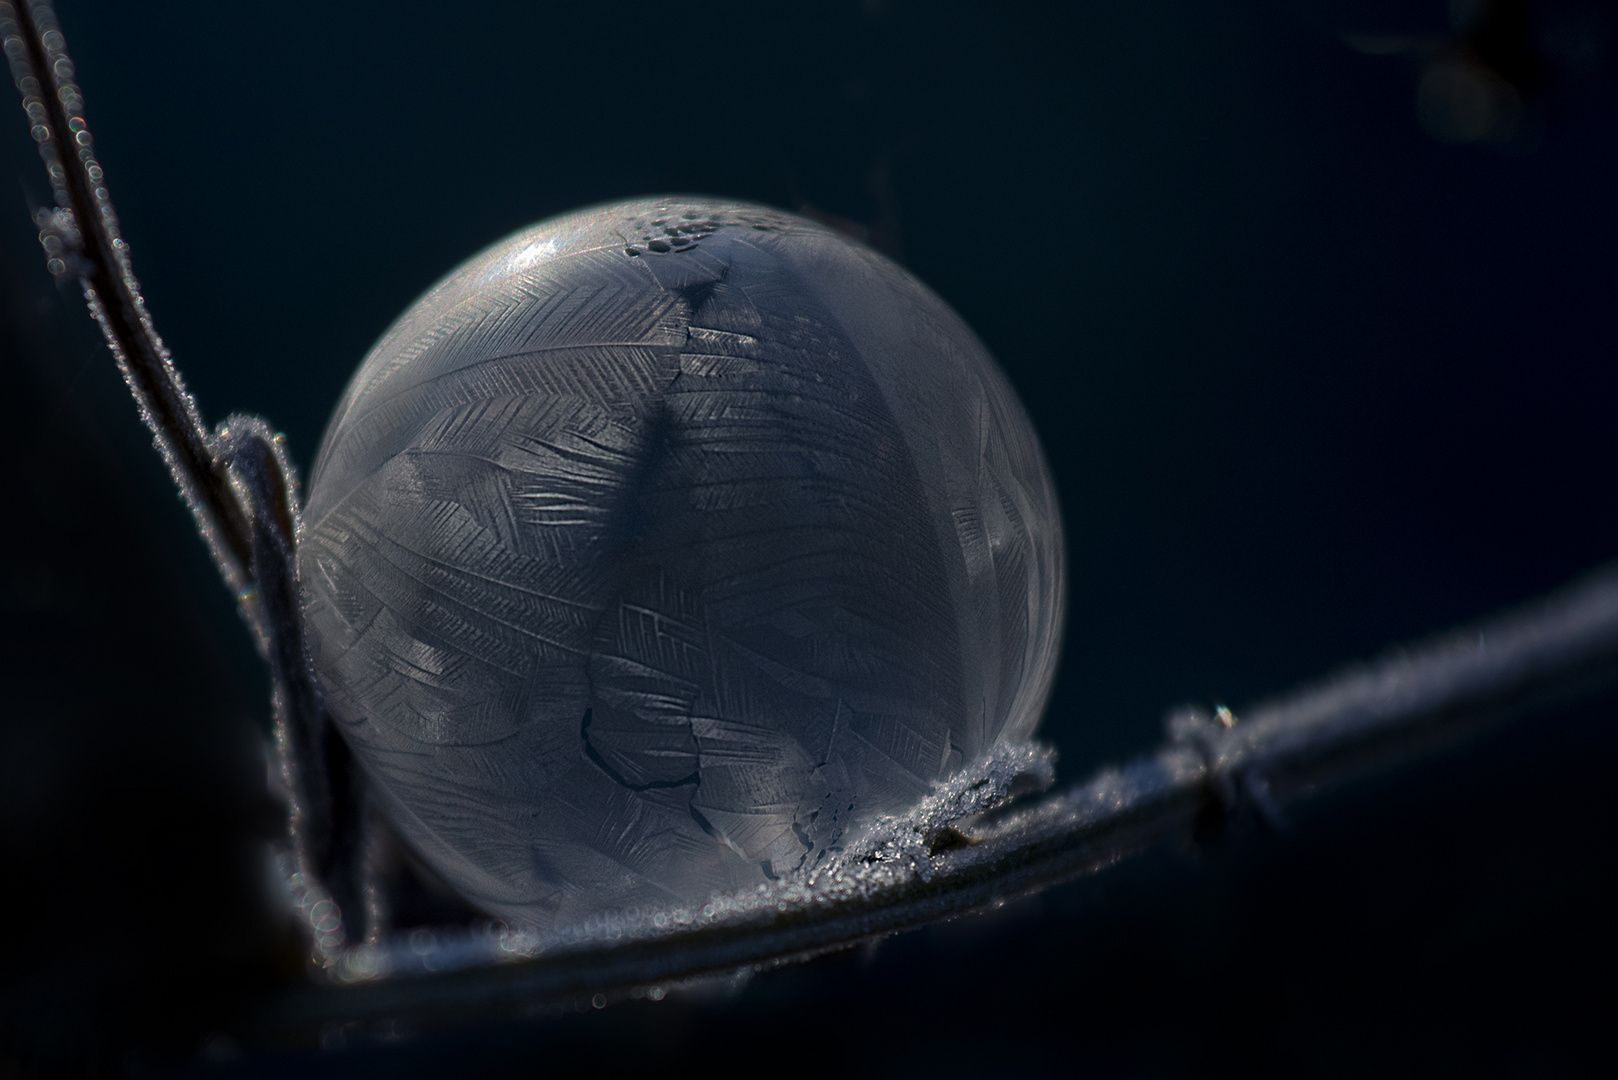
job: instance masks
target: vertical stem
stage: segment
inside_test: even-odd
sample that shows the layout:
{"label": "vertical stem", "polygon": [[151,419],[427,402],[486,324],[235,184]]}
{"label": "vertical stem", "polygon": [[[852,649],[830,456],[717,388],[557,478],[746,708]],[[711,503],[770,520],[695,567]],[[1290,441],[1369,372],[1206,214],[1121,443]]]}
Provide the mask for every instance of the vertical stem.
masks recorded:
{"label": "vertical stem", "polygon": [[58,209],[40,213],[38,220],[50,270],[60,281],[75,276],[149,428],[229,586],[244,601],[250,588],[251,527],[232,486],[227,465],[215,453],[214,442],[149,316],[128,253],[83,113],[83,101],[54,11],[44,0],[0,0],[0,35],[56,199]]}
{"label": "vertical stem", "polygon": [[[319,687],[305,656],[294,551],[298,516],[292,474],[278,439],[264,422],[248,417],[232,417],[210,434],[148,314],[83,112],[83,98],[54,12],[47,0],[0,0],[0,36],[58,206],[37,215],[48,268],[59,282],[76,277],[140,411],[269,666],[281,763],[291,799],[290,837],[301,871],[336,893],[337,904],[358,916],[364,909],[354,856],[362,790],[324,713]],[[324,917],[316,943],[335,947],[342,942],[342,923],[326,928]]]}

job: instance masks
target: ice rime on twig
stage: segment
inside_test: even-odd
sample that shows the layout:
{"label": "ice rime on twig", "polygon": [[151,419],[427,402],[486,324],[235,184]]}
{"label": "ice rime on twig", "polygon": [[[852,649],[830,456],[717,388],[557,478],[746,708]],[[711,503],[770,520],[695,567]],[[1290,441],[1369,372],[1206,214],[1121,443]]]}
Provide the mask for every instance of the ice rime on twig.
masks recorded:
{"label": "ice rime on twig", "polygon": [[[352,855],[355,785],[346,784],[346,750],[330,738],[319,691],[305,658],[293,550],[298,529],[297,480],[280,438],[264,421],[236,414],[210,432],[151,320],[84,113],[84,102],[55,12],[47,0],[0,0],[0,41],[57,203],[35,215],[47,268],[60,283],[76,280],[158,449],[270,669],[277,746],[292,808],[290,845],[298,863],[297,880],[320,881],[331,893],[310,931],[317,961],[323,958],[322,943],[343,939],[342,910],[363,931],[361,891]],[[338,914],[336,928],[320,929],[332,918],[327,909]]]}
{"label": "ice rime on twig", "polygon": [[700,909],[630,910],[543,933],[498,926],[449,934],[418,931],[385,946],[348,949],[333,969],[346,985],[310,986],[283,994],[256,1018],[263,1030],[302,1031],[327,1023],[478,1013],[557,1000],[663,995],[665,986],[695,977],[769,967],[985,908],[1110,865],[1161,840],[1190,834],[1249,805],[1266,813],[1317,788],[1452,740],[1555,699],[1584,693],[1618,675],[1618,569],[1609,568],[1538,602],[1386,656],[1248,710],[1227,725],[1198,710],[1181,710],[1170,718],[1170,738],[1152,754],[1057,795],[987,815],[1025,785],[1049,781],[1050,752],[1029,744],[1007,745],[981,765],[938,787],[911,814],[879,823],[836,862],[806,876],[711,900]]}
{"label": "ice rime on twig", "polygon": [[977,843],[963,828],[975,817],[1003,807],[1017,797],[1048,789],[1055,780],[1055,751],[1033,741],[998,744],[985,759],[937,785],[907,814],[880,818],[847,845],[836,859],[805,874],[804,883],[812,889],[824,881],[850,875],[859,876],[859,868],[885,863],[902,865],[925,881],[931,878],[934,858],[944,851]]}

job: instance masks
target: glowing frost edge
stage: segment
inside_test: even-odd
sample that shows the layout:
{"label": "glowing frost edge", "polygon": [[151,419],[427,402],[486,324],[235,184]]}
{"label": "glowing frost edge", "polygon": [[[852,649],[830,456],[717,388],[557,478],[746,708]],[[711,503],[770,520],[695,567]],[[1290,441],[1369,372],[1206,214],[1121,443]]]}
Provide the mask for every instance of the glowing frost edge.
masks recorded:
{"label": "glowing frost edge", "polygon": [[714,894],[703,906],[631,907],[547,930],[498,922],[470,930],[413,930],[379,945],[320,948],[326,927],[315,923],[325,910],[322,896],[309,896],[294,879],[294,906],[310,925],[319,952],[330,962],[329,973],[342,983],[476,967],[608,944],[650,942],[699,927],[754,926],[761,915],[784,916],[810,907],[870,898],[916,881],[930,881],[939,852],[976,843],[957,828],[978,816],[1005,806],[1018,795],[1047,789],[1054,781],[1054,750],[1033,741],[998,744],[985,759],[939,783],[907,813],[879,818],[851,840],[835,858],[809,871],[733,894]]}

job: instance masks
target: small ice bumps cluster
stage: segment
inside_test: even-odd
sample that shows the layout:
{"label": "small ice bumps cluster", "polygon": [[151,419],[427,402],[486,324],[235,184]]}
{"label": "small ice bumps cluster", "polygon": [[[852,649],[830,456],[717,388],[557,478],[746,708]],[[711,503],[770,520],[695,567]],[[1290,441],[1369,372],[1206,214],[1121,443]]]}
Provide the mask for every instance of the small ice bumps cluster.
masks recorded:
{"label": "small ice bumps cluster", "polygon": [[1063,548],[1056,496],[1029,420],[980,342],[943,302],[895,264],[823,227],[765,207],[669,198],[601,207],[536,225],[470,260],[420,300],[384,337],[357,373],[331,423],[312,476],[298,555],[312,655],[329,703],[394,826],[447,881],[490,914],[545,927],[632,905],[694,902],[823,866],[864,826],[915,804],[936,783],[1034,729],[1052,681],[1063,611]]}

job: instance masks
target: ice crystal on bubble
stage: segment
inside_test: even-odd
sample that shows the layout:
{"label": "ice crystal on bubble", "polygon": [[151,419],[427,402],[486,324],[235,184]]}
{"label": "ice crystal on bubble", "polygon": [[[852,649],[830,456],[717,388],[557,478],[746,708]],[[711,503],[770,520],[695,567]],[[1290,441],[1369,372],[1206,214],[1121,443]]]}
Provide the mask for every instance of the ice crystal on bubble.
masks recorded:
{"label": "ice crystal on bubble", "polygon": [[1053,489],[1029,421],[982,345],[940,300],[894,264],[824,228],[772,210],[703,200],[659,200],[600,208],[538,225],[471,260],[423,298],[380,341],[339,405],[313,474],[298,557],[314,658],[331,707],[398,830],[448,881],[486,911],[537,928],[575,925],[608,911],[660,910],[812,876],[842,863],[852,843],[1034,728],[1048,691],[1058,646],[1062,593],[1061,529]]}
{"label": "ice crystal on bubble", "polygon": [[881,817],[868,823],[835,858],[817,867],[733,893],[716,893],[689,903],[601,910],[579,920],[540,926],[496,922],[468,930],[414,931],[387,946],[358,945],[337,955],[332,972],[339,982],[363,982],[379,978],[428,974],[557,955],[673,940],[690,933],[731,928],[770,937],[808,908],[849,908],[891,900],[917,882],[929,881],[957,843],[973,845],[972,822],[985,813],[1005,806],[1018,796],[1047,789],[1054,780],[1054,752],[1038,743],[1002,741],[983,759],[934,785],[928,794],[903,813]]}

